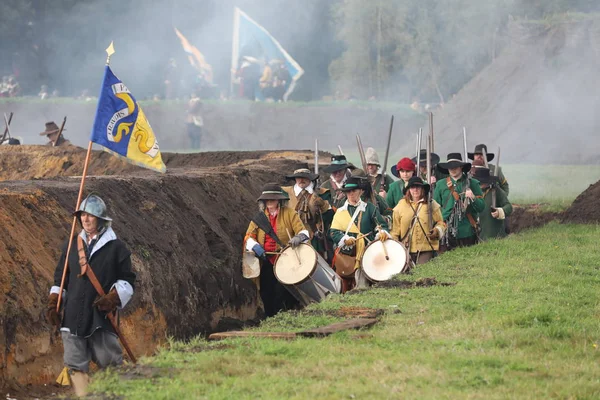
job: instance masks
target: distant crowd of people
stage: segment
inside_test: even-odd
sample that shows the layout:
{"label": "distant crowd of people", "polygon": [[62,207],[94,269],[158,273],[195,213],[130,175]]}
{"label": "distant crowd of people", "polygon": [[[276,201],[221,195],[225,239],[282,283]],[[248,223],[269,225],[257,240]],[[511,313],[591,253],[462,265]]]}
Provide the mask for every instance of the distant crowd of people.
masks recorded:
{"label": "distant crowd of people", "polygon": [[283,60],[275,59],[268,62],[258,60],[257,58],[249,56],[244,56],[239,68],[235,71],[233,71],[235,78],[234,82],[237,86],[237,93],[240,98],[251,100],[282,102],[286,100],[285,95],[291,83],[291,76],[289,71]]}

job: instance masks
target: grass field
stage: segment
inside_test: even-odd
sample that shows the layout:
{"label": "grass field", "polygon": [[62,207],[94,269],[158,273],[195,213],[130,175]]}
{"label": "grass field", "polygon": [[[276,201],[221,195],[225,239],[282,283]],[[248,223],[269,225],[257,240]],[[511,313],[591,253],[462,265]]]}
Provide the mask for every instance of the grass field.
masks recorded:
{"label": "grass field", "polygon": [[336,320],[324,311],[347,306],[383,308],[386,312],[381,321],[370,330],[341,332],[323,339],[299,339],[292,341],[264,339],[237,339],[211,344],[199,339],[187,344],[176,343],[153,358],[143,359],[139,373],[122,377],[110,371],[97,375],[93,387],[97,392],[132,399],[180,399],[187,398],[230,399],[460,399],[553,398],[591,399],[600,397],[600,308],[599,276],[600,262],[597,244],[600,227],[596,225],[561,225],[553,223],[543,228],[446,254],[403,278],[413,280],[429,277],[456,285],[408,289],[375,289],[351,295],[334,296],[300,314],[285,313],[263,322],[259,329],[265,331],[292,331],[319,326]]}

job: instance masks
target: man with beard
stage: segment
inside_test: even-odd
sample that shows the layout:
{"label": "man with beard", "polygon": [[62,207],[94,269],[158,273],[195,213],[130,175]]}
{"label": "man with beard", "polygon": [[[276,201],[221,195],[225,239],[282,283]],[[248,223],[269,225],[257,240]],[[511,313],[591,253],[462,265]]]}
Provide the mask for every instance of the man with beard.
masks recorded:
{"label": "man with beard", "polygon": [[356,169],[353,165],[349,163],[344,155],[334,155],[331,160],[331,164],[323,169],[324,172],[330,174],[329,180],[323,183],[321,187],[329,190],[329,197],[325,199],[332,205],[334,211],[345,203],[346,197],[345,193],[340,190],[350,175],[350,170]]}

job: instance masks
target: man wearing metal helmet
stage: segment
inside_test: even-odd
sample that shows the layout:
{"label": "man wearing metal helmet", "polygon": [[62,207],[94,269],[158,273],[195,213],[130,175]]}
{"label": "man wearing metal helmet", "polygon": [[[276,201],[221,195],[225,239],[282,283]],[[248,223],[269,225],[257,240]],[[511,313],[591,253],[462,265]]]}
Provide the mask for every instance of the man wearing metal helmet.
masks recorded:
{"label": "man wearing metal helmet", "polygon": [[122,350],[117,337],[106,315],[124,307],[133,295],[135,276],[131,267],[130,252],[123,242],[119,240],[111,227],[111,219],[107,214],[105,202],[98,196],[91,193],[82,203],[75,215],[83,228],[79,235],[88,263],[106,293],[104,296],[99,296],[89,279],[80,277],[81,271],[78,248],[80,242],[76,236],[71,244],[62,300],[63,319],[56,310],[66,255],[67,244],[65,244],[54,275],[54,284],[50,291],[46,316],[49,322],[60,329],[64,348],[64,363],[69,372],[71,383],[77,396],[85,395],[88,381],[89,362],[93,361],[101,368],[122,363]]}

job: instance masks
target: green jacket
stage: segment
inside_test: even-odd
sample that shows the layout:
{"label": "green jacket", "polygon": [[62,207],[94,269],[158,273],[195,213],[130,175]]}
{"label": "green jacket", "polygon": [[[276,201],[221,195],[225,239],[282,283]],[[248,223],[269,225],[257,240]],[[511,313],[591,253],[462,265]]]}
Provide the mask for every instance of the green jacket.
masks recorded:
{"label": "green jacket", "polygon": [[326,180],[328,181],[322,183],[320,187],[329,191],[323,196],[321,196],[323,199],[328,201],[334,210],[334,211],[345,203],[346,199],[346,196],[344,192],[338,190],[332,189],[332,183],[330,179]]}
{"label": "green jacket", "polygon": [[[449,235],[451,234],[453,225],[457,223],[457,232],[453,236],[457,239],[462,239],[472,237],[477,234],[466,215],[463,215],[459,222],[457,218],[450,221],[455,202],[453,195],[448,187],[445,179],[442,180],[437,181],[434,194],[434,199],[442,208],[443,219],[447,223]],[[485,204],[480,184],[476,179],[470,178],[470,188],[475,196],[475,200],[467,206],[466,213],[471,215],[474,221],[478,219],[478,214],[484,210]],[[454,185],[456,192],[459,194],[461,201],[464,197],[466,175],[464,173],[459,180],[455,181],[451,177],[447,178],[451,180]]]}
{"label": "green jacket", "polygon": [[375,193],[379,193],[381,185],[381,183],[383,180],[383,187],[386,192],[390,189],[390,185],[394,183],[394,181],[390,176],[386,174],[384,179],[382,180],[381,177],[382,174],[378,174],[377,177],[370,179],[374,179],[373,182],[372,186]]}
{"label": "green jacket", "polygon": [[[378,210],[382,216],[390,216],[393,214],[393,210],[389,206],[385,199],[381,196],[377,194],[375,194],[377,205]],[[367,202],[372,203],[371,199],[363,196],[362,200]]]}
{"label": "green jacket", "polygon": [[[492,195],[491,189],[486,188],[484,194],[485,208],[479,215],[480,225],[481,229],[480,236],[481,240],[486,240],[490,238],[495,238],[506,237],[506,233],[504,220],[500,220],[492,217],[491,213]],[[496,208],[502,208],[506,217],[510,216],[513,210],[511,202],[510,203],[506,194],[499,186],[496,190]]]}
{"label": "green jacket", "polygon": [[401,179],[397,181],[393,182],[390,186],[386,196],[386,201],[389,207],[393,209],[400,201],[404,196],[403,191],[406,183]]}
{"label": "green jacket", "polygon": [[[375,239],[375,235],[378,227],[389,232],[388,222],[383,218],[378,209],[370,202],[366,202],[366,208],[363,213],[359,224],[357,224],[360,230],[361,234],[369,233],[367,239],[371,241]],[[333,242],[337,245],[345,234],[345,231],[330,228],[329,235]],[[348,210],[339,210],[336,212],[349,212],[351,217],[357,208],[348,204]],[[358,235],[351,233],[347,235],[355,237]]]}

